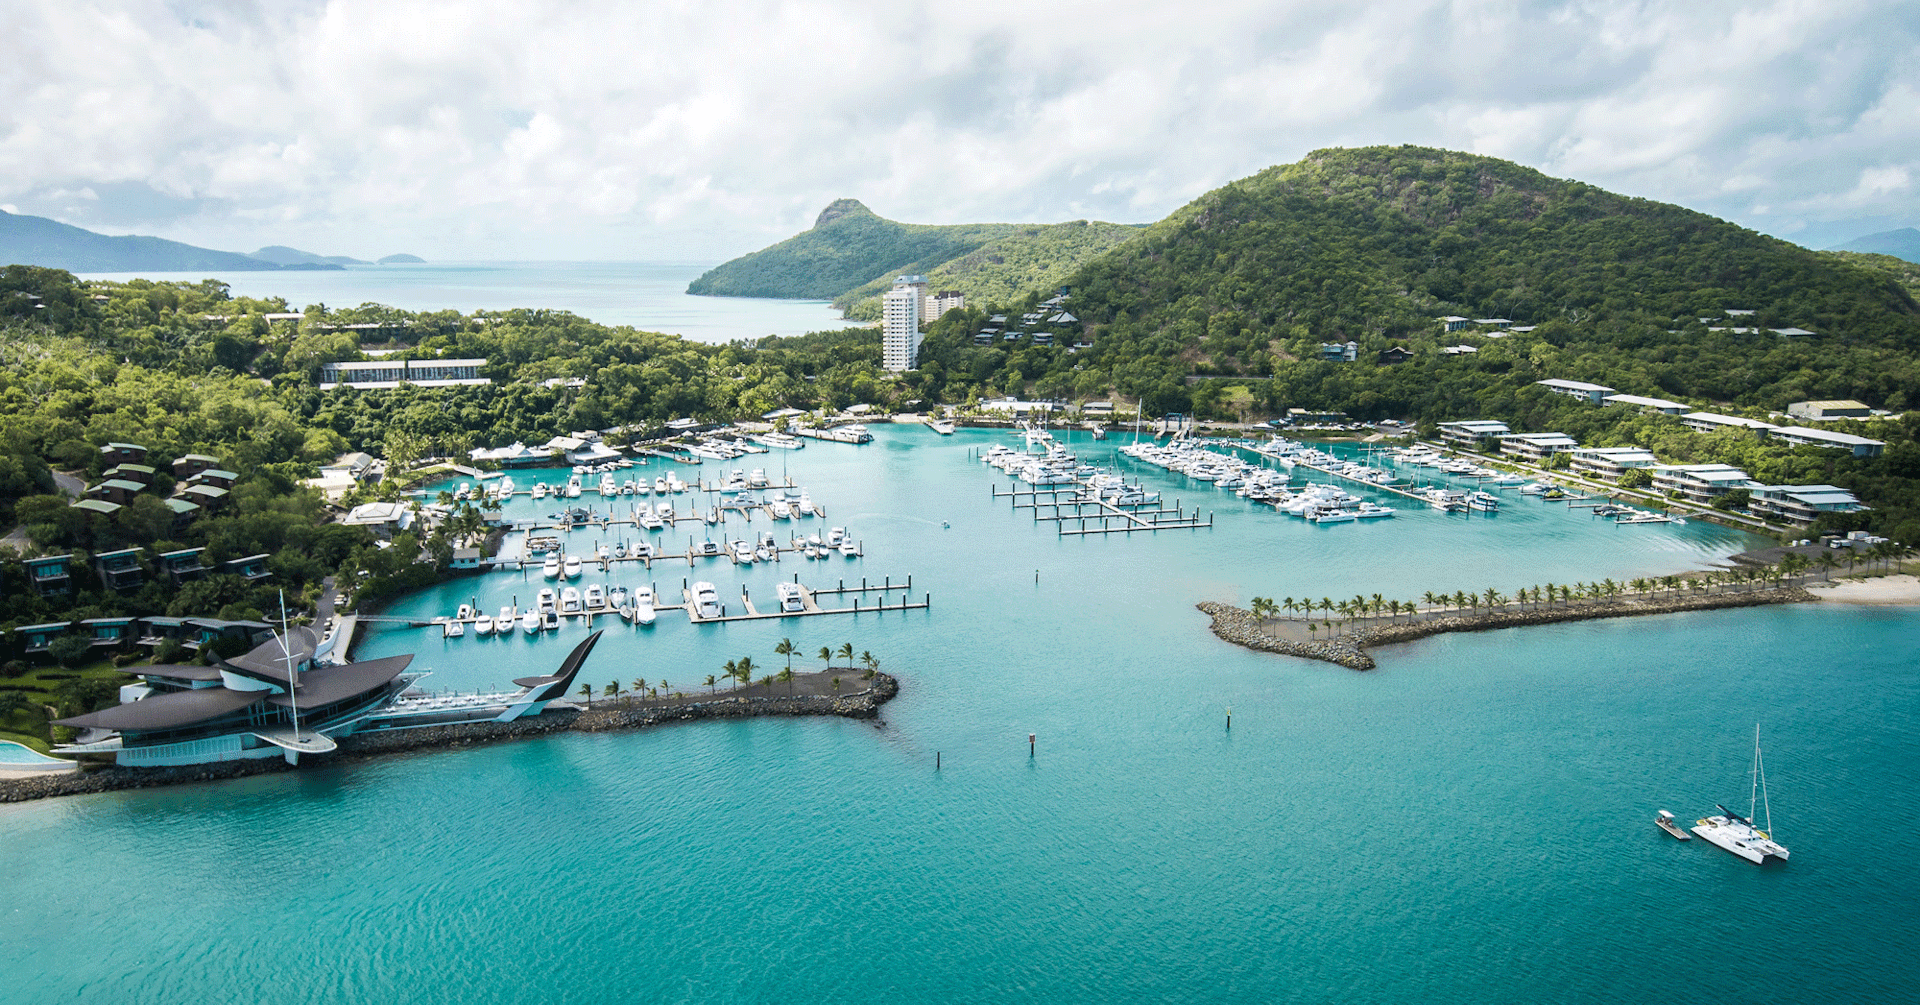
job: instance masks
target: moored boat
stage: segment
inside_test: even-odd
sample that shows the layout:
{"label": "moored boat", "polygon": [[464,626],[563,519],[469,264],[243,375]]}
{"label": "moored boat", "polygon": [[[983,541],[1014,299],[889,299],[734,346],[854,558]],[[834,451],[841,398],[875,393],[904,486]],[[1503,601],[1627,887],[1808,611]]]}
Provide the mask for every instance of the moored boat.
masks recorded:
{"label": "moored boat", "polygon": [[[1750,813],[1743,817],[1716,803],[1722,814],[1700,819],[1691,830],[1695,834],[1723,849],[1755,864],[1762,864],[1769,859],[1788,861],[1789,851],[1771,836],[1770,805],[1766,798],[1764,771],[1759,740],[1759,726],[1756,724],[1753,763],[1750,782]],[[1756,800],[1766,813],[1767,826],[1764,830],[1756,826],[1752,820]]]}
{"label": "moored boat", "polygon": [[1676,839],[1683,841],[1691,840],[1691,835],[1675,823],[1673,814],[1663,809],[1658,811],[1654,821],[1658,827]]}

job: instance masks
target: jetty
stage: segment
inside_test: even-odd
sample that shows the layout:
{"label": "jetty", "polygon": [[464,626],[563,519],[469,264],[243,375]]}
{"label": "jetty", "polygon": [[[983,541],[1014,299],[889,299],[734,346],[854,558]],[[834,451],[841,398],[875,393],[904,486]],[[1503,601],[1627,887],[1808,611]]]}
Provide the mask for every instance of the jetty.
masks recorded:
{"label": "jetty", "polygon": [[[1210,511],[1203,520],[1198,510],[1188,513],[1177,499],[1174,508],[1169,509],[1158,503],[1124,506],[1096,495],[1090,495],[1087,486],[1075,481],[1068,487],[1038,486],[1028,489],[1013,487],[1002,493],[995,484],[990,486],[991,498],[1010,498],[1012,510],[1029,509],[1035,523],[1054,523],[1058,537],[1211,528],[1214,516]],[[1088,521],[1099,521],[1098,526],[1090,526]]]}
{"label": "jetty", "polygon": [[1323,619],[1262,619],[1239,607],[1208,601],[1195,606],[1212,617],[1211,629],[1220,639],[1246,648],[1323,661],[1356,670],[1372,670],[1378,665],[1366,650],[1452,632],[1484,631],[1565,622],[1810,602],[1818,599],[1797,583],[1783,581],[1735,591],[1698,594],[1656,594],[1573,601],[1561,605],[1505,606],[1483,612],[1435,609],[1415,612],[1409,619],[1344,630],[1330,629],[1319,638],[1295,639],[1296,632],[1276,632],[1273,621],[1321,624]]}
{"label": "jetty", "polygon": [[[793,673],[791,682],[761,683],[707,694],[685,693],[659,698],[613,697],[583,702],[554,700],[544,713],[507,722],[470,722],[343,736],[328,763],[403,753],[465,748],[473,745],[574,732],[612,732],[712,719],[819,716],[876,720],[883,705],[899,694],[899,680],[889,674],[848,667]],[[23,779],[0,779],[0,804],[60,796],[185,784],[303,769],[276,757],[167,768],[99,767]]]}

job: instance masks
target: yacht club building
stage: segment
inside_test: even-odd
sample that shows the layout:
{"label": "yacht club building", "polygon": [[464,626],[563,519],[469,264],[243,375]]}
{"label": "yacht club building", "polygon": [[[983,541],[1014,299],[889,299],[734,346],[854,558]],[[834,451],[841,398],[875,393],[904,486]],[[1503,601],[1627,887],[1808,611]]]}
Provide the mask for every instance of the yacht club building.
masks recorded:
{"label": "yacht club building", "polygon": [[1759,515],[1772,517],[1801,526],[1811,524],[1825,513],[1851,513],[1868,509],[1851,492],[1831,485],[1756,485],[1750,488],[1749,509]]}
{"label": "yacht club building", "polygon": [[1885,442],[1850,434],[1806,427],[1790,426],[1771,429],[1768,437],[1796,445],[1809,445],[1832,449],[1850,450],[1856,457],[1868,457],[1879,456],[1884,450]]}
{"label": "yacht club building", "polygon": [[1735,489],[1748,488],[1756,484],[1744,471],[1724,464],[1695,464],[1691,465],[1656,465],[1650,469],[1655,490],[1664,493],[1678,492],[1689,501],[1707,505],[1715,497]]}
{"label": "yacht club building", "polygon": [[1572,470],[1608,479],[1616,479],[1630,469],[1651,468],[1658,464],[1658,458],[1648,449],[1636,447],[1592,447],[1573,449],[1570,464]]}
{"label": "yacht club building", "polygon": [[1511,430],[1505,422],[1490,420],[1467,420],[1441,423],[1438,428],[1443,442],[1466,449],[1480,450],[1497,444],[1501,437],[1510,435]]}
{"label": "yacht club building", "polygon": [[1594,404],[1602,404],[1606,396],[1616,394],[1616,389],[1602,385],[1579,381],[1559,379],[1545,379],[1535,383],[1554,392],[1582,399]]}
{"label": "yacht club building", "polygon": [[323,364],[320,389],[324,391],[343,386],[360,390],[393,389],[403,383],[426,387],[436,387],[491,384],[491,380],[480,375],[480,369],[487,365],[486,359],[452,359],[406,360],[383,359],[363,362],[335,362]]}
{"label": "yacht club building", "polygon": [[1534,463],[1544,463],[1557,453],[1570,453],[1579,447],[1578,442],[1566,434],[1557,432],[1510,434],[1500,438],[1500,452]]}

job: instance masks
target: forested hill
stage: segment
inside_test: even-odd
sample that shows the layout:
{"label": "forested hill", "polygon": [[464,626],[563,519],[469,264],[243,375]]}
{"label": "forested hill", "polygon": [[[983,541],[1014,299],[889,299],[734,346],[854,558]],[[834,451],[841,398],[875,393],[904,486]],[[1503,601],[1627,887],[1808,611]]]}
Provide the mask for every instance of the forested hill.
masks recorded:
{"label": "forested hill", "polygon": [[[276,271],[283,266],[273,261],[237,253],[213,250],[148,236],[108,236],[46,218],[0,212],[0,265],[14,264],[31,265],[80,272],[195,272]],[[297,268],[340,268],[331,264],[300,264]]]}
{"label": "forested hill", "polygon": [[691,283],[687,292],[702,295],[827,299],[856,316],[874,314],[870,302],[899,274],[926,274],[937,289],[958,289],[972,297],[1010,299],[1023,291],[1058,282],[1078,266],[1141,232],[1136,227],[1081,221],[1052,225],[974,224],[941,226],[904,224],[882,218],[854,199],[840,199],[824,209],[811,229],[767,248],[719,265]]}
{"label": "forested hill", "polygon": [[1524,324],[1564,323],[1600,336],[1675,330],[1697,332],[1728,308],[1758,311],[1745,323],[1767,328],[1801,327],[1827,338],[1864,339],[1920,349],[1920,313],[1908,292],[1884,270],[1864,268],[1681,207],[1626,197],[1493,158],[1417,147],[1322,150],[1208,193],[1129,243],[1083,267],[1073,278],[1076,313],[1091,322],[1145,335],[1172,335],[1187,349],[1213,338],[1208,354],[1245,361],[1276,338],[1360,339],[1434,331],[1435,316],[1502,317]]}

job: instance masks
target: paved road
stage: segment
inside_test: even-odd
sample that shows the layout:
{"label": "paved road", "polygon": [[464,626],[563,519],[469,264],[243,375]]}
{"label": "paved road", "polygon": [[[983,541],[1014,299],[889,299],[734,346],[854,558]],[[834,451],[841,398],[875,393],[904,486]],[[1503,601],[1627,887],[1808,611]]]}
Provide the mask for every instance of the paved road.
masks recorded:
{"label": "paved road", "polygon": [[63,473],[55,471],[52,475],[58,489],[65,495],[76,498],[82,495],[87,487],[85,481],[73,475]]}

